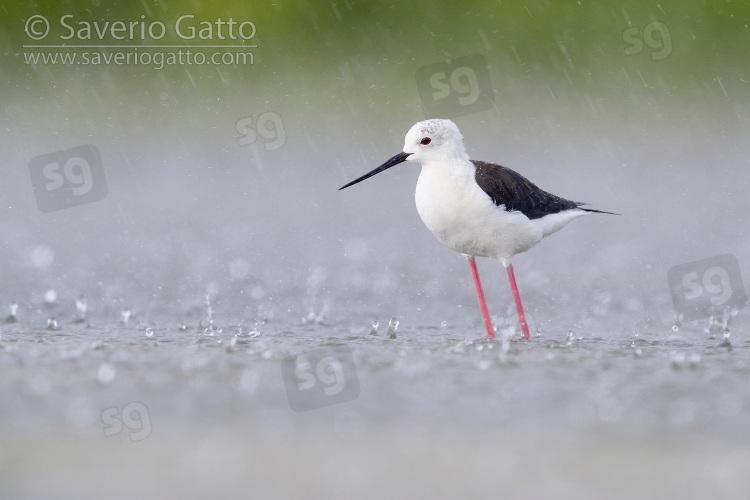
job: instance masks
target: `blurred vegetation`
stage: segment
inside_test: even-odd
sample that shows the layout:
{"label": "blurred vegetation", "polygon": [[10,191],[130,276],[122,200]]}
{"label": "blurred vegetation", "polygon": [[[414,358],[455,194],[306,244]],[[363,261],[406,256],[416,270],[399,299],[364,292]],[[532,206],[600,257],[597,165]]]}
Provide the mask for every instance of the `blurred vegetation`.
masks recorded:
{"label": "blurred vegetation", "polygon": [[[661,2],[638,0],[620,2],[531,0],[481,1],[420,0],[415,2],[331,1],[230,1],[219,4],[206,1],[98,1],[5,3],[0,6],[0,43],[2,47],[0,74],[5,95],[12,101],[96,93],[98,100],[126,104],[166,90],[184,104],[210,105],[218,91],[245,92],[273,101],[281,99],[305,107],[329,106],[346,101],[372,106],[398,103],[415,106],[414,73],[420,66],[463,55],[481,53],[488,62],[495,91],[524,89],[549,92],[560,98],[591,99],[616,98],[631,106],[645,90],[659,90],[659,99],[680,107],[706,95],[748,97],[748,48],[750,44],[750,3],[745,0],[668,0]],[[70,13],[75,22],[102,22],[161,21],[170,28],[181,14],[195,14],[195,20],[251,20],[257,28],[253,66],[171,66],[159,71],[147,66],[30,66],[24,62],[24,44],[35,43],[24,32],[24,24],[32,15],[43,15],[53,24],[48,40],[60,35],[59,18]],[[170,33],[156,43],[225,43],[215,39],[209,42],[180,40]],[[643,31],[657,20],[667,31],[652,29],[649,40]],[[664,51],[665,36],[672,47]],[[106,37],[104,45],[116,42]],[[713,97],[704,102],[713,106]]]}

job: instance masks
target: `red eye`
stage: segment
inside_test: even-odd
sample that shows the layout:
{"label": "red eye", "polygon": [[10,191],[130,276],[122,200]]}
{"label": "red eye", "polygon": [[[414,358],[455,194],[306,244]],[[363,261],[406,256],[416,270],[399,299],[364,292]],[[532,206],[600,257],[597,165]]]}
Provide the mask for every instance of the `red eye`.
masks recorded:
{"label": "red eye", "polygon": [[432,140],[428,137],[423,137],[425,138],[422,138],[420,142],[421,142],[422,145],[428,145],[431,141]]}

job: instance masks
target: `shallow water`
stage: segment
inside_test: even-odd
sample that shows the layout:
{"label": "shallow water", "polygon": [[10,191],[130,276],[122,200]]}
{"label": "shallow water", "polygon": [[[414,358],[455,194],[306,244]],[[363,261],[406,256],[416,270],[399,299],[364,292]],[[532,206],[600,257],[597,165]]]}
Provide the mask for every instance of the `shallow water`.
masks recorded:
{"label": "shallow water", "polygon": [[[616,498],[711,497],[742,498],[750,484],[746,471],[750,463],[750,345],[739,318],[730,337],[706,333],[697,323],[630,335],[605,332],[591,335],[557,332],[548,327],[525,341],[511,327],[500,329],[495,340],[482,339],[482,327],[379,325],[376,331],[369,322],[260,322],[250,326],[222,325],[212,319],[166,327],[130,320],[128,324],[92,317],[82,322],[59,321],[57,329],[31,328],[21,323],[3,323],[0,346],[1,486],[2,498],[112,498],[111,483],[123,487],[114,496],[252,497],[401,498],[427,497],[452,498],[502,493],[509,497],[594,498],[604,494]],[[287,367],[302,355],[314,365],[325,355],[339,370],[325,365],[322,372],[309,371],[322,389],[342,383],[342,392],[333,396],[320,392],[306,398],[285,380],[293,374]]]}
{"label": "shallow water", "polygon": [[[418,10],[409,2],[231,2],[214,7],[205,2],[64,2],[51,6],[6,1],[0,21],[2,101],[0,105],[0,394],[0,499],[191,498],[686,498],[748,498],[750,489],[750,323],[741,276],[750,254],[747,139],[750,121],[747,51],[750,22],[741,2],[637,2],[615,8],[600,2],[434,2]],[[472,160],[494,161],[517,171],[543,189],[621,216],[594,214],[572,223],[513,262],[533,334],[530,340],[519,339],[505,272],[499,262],[477,260],[498,338],[486,341],[465,259],[436,242],[413,207],[418,165],[403,164],[344,191],[338,189],[404,149],[404,134],[416,121],[439,115],[457,122]],[[60,38],[61,19],[102,25],[135,20],[173,24],[191,11],[198,19],[253,20],[258,32],[255,64],[149,66],[28,63],[26,44],[60,44],[61,52],[98,41]],[[688,322],[691,311],[710,304],[737,311],[728,329],[706,317]],[[100,41],[106,54],[150,40],[122,40],[109,34]],[[53,26],[45,41],[29,38],[45,19]],[[187,42],[171,32],[158,42],[181,47]],[[150,48],[133,47],[125,52],[150,57]]]}

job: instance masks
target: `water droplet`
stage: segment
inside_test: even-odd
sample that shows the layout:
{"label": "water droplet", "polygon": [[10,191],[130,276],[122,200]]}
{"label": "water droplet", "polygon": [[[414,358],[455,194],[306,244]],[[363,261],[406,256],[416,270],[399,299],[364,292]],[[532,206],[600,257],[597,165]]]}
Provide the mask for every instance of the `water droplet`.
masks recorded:
{"label": "water droplet", "polygon": [[12,303],[10,306],[10,313],[5,319],[5,323],[13,323],[17,322],[17,313],[18,307],[19,307],[17,303]]}
{"label": "water droplet", "polygon": [[448,323],[447,321],[442,321],[440,325],[444,328],[447,327]]}
{"label": "water droplet", "polygon": [[679,331],[679,326],[678,324],[674,324],[672,327],[672,331],[677,332]]}
{"label": "water droplet", "polygon": [[181,322],[180,322],[177,327],[179,331],[186,331],[188,327],[187,326],[185,323]]}
{"label": "water droplet", "polygon": [[725,340],[729,340],[731,333],[728,329],[724,331],[723,336]]}
{"label": "water droplet", "polygon": [[85,295],[80,295],[76,300],[76,314],[75,323],[81,323],[85,321],[85,317],[87,309],[87,303]]}
{"label": "water droplet", "polygon": [[132,313],[131,309],[127,308],[126,308],[121,311],[121,322],[126,326],[127,326],[132,314]]}
{"label": "water droplet", "polygon": [[491,364],[492,363],[488,360],[481,360],[476,363],[476,367],[480,370],[484,371],[490,368]]}
{"label": "water droplet", "polygon": [[116,373],[116,369],[112,364],[108,363],[103,363],[98,369],[97,376],[99,380],[102,384],[108,384],[114,380]]}
{"label": "water droplet", "polygon": [[148,327],[145,329],[145,333],[148,338],[153,337],[154,333],[154,329],[150,327]]}
{"label": "water droplet", "polygon": [[[206,336],[214,336],[217,330],[214,326],[213,313],[213,309],[211,305],[210,298],[210,294],[205,295],[205,301],[207,308],[207,322],[208,324],[204,330],[203,335]],[[218,330],[219,334],[222,330]]]}
{"label": "water droplet", "polygon": [[47,320],[47,330],[54,330],[58,329],[58,322],[56,318],[52,317]]}
{"label": "water droplet", "polygon": [[387,334],[386,334],[389,339],[393,339],[397,338],[396,332],[399,325],[399,321],[395,318],[391,318],[389,322]]}
{"label": "water droplet", "polygon": [[235,338],[239,337],[242,338],[257,338],[261,333],[257,328],[253,328],[251,331],[247,332],[244,331],[242,327],[238,327],[238,331],[235,335]]}
{"label": "water droplet", "polygon": [[43,299],[45,304],[45,305],[50,306],[55,304],[57,300],[57,293],[54,289],[50,289],[45,292],[45,294]]}

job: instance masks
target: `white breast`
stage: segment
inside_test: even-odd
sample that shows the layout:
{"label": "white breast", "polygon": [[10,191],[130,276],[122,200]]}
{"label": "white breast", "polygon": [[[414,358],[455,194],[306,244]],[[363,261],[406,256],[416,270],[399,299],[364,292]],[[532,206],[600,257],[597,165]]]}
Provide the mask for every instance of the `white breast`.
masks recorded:
{"label": "white breast", "polygon": [[519,212],[508,212],[502,207],[495,206],[491,198],[474,182],[474,166],[467,161],[467,165],[454,165],[450,168],[432,165],[423,165],[417,184],[415,195],[416,206],[421,219],[434,235],[444,244],[463,254],[497,258],[507,267],[514,254],[525,251],[537,244],[545,234],[544,228],[539,224],[543,219],[532,221]]}

